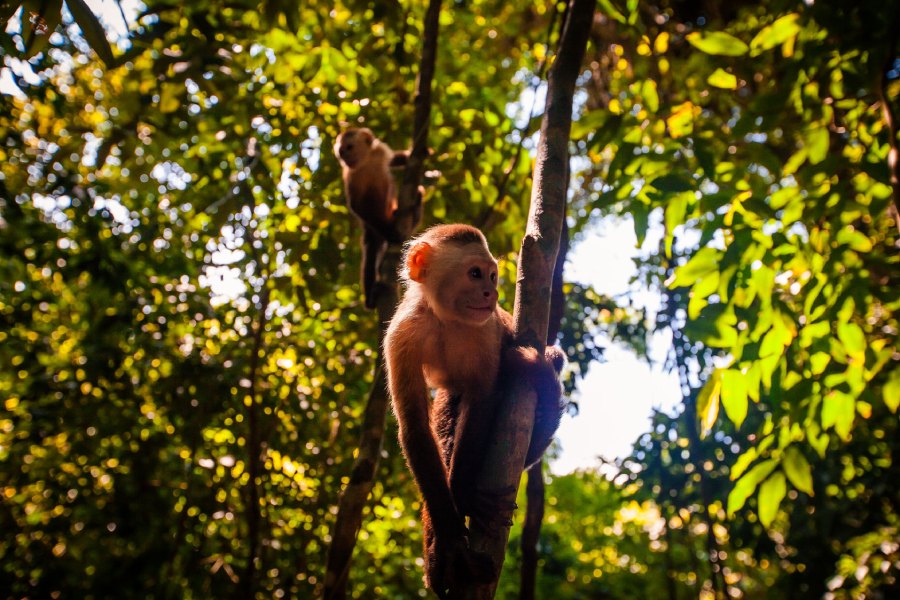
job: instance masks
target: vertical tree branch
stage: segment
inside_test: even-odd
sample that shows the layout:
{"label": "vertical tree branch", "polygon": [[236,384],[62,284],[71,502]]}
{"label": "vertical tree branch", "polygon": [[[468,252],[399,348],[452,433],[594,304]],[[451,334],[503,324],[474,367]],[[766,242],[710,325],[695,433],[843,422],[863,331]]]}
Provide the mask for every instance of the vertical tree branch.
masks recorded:
{"label": "vertical tree branch", "polygon": [[[520,577],[520,600],[531,600],[535,599],[537,570],[539,557],[537,549],[544,512],[545,490],[543,475],[544,460],[540,460],[529,468],[527,472],[526,497],[526,511],[521,540],[522,563]],[[547,344],[553,344],[558,337],[565,308],[565,296],[562,288],[564,267],[569,245],[569,235],[567,223],[564,219],[559,249],[553,273],[553,279],[550,302]]]}
{"label": "vertical tree branch", "polygon": [[[547,335],[552,273],[557,256],[566,203],[566,179],[573,96],[593,19],[595,0],[571,0],[558,55],[548,74],[547,101],[538,145],[529,216],[519,258],[514,316],[516,342],[543,351]],[[497,424],[479,480],[479,488],[494,496],[514,501],[521,475],[533,425],[536,397],[526,382],[518,382],[505,394],[498,412]],[[498,567],[502,565],[509,533],[508,526],[494,535],[475,526],[471,530],[471,547],[491,556]],[[496,587],[495,582],[484,585],[473,585],[465,590],[465,597],[473,599],[492,598]]]}
{"label": "vertical tree branch", "polygon": [[527,470],[526,496],[527,500],[527,507],[523,526],[521,542],[522,562],[520,576],[520,585],[519,596],[520,600],[534,600],[536,591],[537,568],[539,559],[537,545],[539,538],[545,507],[544,499],[545,495],[545,485],[543,477],[543,467],[544,461],[540,460]]}
{"label": "vertical tree branch", "polygon": [[413,143],[398,194],[398,212],[404,216],[397,229],[407,236],[411,234],[414,227],[412,223],[412,209],[417,202],[418,190],[424,170],[424,163],[428,155],[428,140],[432,99],[432,83],[435,71],[439,29],[439,19],[441,7],[441,0],[430,0],[425,17],[423,32],[424,37],[419,71],[417,77],[414,102]]}
{"label": "vertical tree branch", "polygon": [[262,463],[262,448],[263,444],[259,420],[258,378],[260,357],[263,350],[263,338],[268,319],[269,289],[265,278],[260,296],[259,314],[254,333],[248,373],[249,388],[247,392],[250,401],[247,407],[247,465],[248,481],[246,502],[247,536],[249,549],[246,567],[236,590],[238,598],[252,598],[254,594],[254,584],[256,577],[256,564],[259,552],[260,540],[260,524],[261,518],[259,482]]}
{"label": "vertical tree branch", "polygon": [[[379,353],[375,378],[367,400],[357,455],[348,485],[342,492],[327,558],[323,592],[325,600],[340,600],[345,598],[352,555],[362,523],[362,513],[373,486],[383,442],[388,401],[386,378]],[[417,196],[427,156],[431,105],[431,88],[435,70],[441,0],[431,0],[425,16],[423,50],[416,85],[414,109],[413,143],[398,194],[399,213],[397,228],[405,238],[411,235],[415,227],[414,214],[416,204],[422,200]],[[378,347],[382,345],[387,323],[391,320],[398,301],[397,275],[402,247],[398,244],[388,247],[380,267],[380,281],[395,283],[386,286],[378,296],[377,307],[379,326]]]}
{"label": "vertical tree branch", "polygon": [[895,222],[900,232],[900,149],[897,138],[898,130],[896,119],[887,89],[888,81],[887,73],[892,69],[896,54],[896,32],[900,28],[895,22],[892,31],[894,40],[888,50],[885,62],[881,69],[879,83],[875,86],[878,92],[882,114],[889,138],[889,150],[887,160],[889,171],[889,177],[892,190],[893,204],[888,211],[893,215]]}

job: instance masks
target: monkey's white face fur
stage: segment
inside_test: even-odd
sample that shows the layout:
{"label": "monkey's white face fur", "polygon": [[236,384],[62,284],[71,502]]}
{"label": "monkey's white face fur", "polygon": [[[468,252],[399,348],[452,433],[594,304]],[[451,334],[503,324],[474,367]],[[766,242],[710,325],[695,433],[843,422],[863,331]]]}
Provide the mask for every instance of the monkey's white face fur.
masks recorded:
{"label": "monkey's white face fur", "polygon": [[349,129],[339,135],[334,145],[334,152],[336,156],[342,163],[351,168],[355,167],[357,164],[367,156],[375,140],[373,133],[367,128]]}

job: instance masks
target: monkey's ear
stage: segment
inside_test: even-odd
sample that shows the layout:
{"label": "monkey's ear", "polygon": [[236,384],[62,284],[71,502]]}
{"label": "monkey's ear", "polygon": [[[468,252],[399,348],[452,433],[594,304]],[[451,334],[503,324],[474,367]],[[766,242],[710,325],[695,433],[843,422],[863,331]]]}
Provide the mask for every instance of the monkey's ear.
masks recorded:
{"label": "monkey's ear", "polygon": [[432,246],[426,242],[419,242],[410,248],[407,257],[407,267],[410,279],[417,282],[421,283],[425,276],[431,257],[433,250]]}

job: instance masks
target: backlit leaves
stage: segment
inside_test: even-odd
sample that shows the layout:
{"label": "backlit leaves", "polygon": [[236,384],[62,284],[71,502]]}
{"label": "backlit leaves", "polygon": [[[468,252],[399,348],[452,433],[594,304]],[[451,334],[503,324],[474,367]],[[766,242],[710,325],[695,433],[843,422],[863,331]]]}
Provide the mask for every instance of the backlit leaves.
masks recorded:
{"label": "backlit leaves", "polygon": [[704,33],[698,32],[689,33],[686,37],[687,41],[702,52],[712,55],[729,56],[740,56],[746,54],[749,49],[746,43],[735,37],[727,33],[718,31]]}
{"label": "backlit leaves", "polygon": [[795,13],[790,13],[779,18],[771,24],[765,27],[756,34],[750,43],[750,48],[756,53],[771,49],[788,41],[795,37],[800,31],[800,25],[798,24],[799,16]]}
{"label": "backlit leaves", "polygon": [[737,88],[737,77],[721,68],[717,68],[707,79],[707,82],[712,86],[719,88],[733,90]]}

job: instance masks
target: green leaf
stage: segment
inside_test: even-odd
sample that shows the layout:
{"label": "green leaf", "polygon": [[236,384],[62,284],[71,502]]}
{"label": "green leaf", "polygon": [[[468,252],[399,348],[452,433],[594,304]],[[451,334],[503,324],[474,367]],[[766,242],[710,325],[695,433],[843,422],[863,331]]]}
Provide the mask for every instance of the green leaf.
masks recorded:
{"label": "green leaf", "polygon": [[839,244],[843,244],[860,253],[867,253],[871,251],[873,247],[871,240],[866,235],[859,231],[849,227],[845,227],[838,232],[836,236],[836,240]]}
{"label": "green leaf", "polygon": [[760,482],[771,474],[777,465],[774,459],[768,459],[759,463],[738,480],[734,487],[729,494],[727,504],[727,511],[729,515],[732,515],[743,506],[748,498],[753,494]]}
{"label": "green leaf", "polygon": [[624,24],[626,23],[626,18],[614,5],[614,3],[609,0],[599,0],[599,10],[607,17]]}
{"label": "green leaf", "polygon": [[833,426],[840,437],[846,441],[849,439],[849,433],[855,417],[855,402],[853,397],[844,392],[834,390],[826,395],[823,402],[822,413],[822,424],[823,428],[827,429]]}
{"label": "green leaf", "polygon": [[884,386],[883,391],[884,402],[892,413],[896,413],[898,408],[900,405],[900,369],[894,368],[890,374],[887,381]]}
{"label": "green leaf", "polygon": [[666,286],[671,289],[690,286],[699,279],[707,275],[718,271],[719,267],[719,263],[722,257],[722,251],[711,247],[705,247],[697,251],[686,264],[677,268],[675,272],[675,276]]}
{"label": "green leaf", "polygon": [[798,188],[794,186],[787,186],[776,191],[770,196],[769,201],[770,207],[774,210],[778,210],[782,208],[794,199],[800,197],[800,192]]}
{"label": "green leaf", "polygon": [[796,173],[800,166],[807,160],[809,152],[807,147],[801,147],[795,154],[790,157],[783,167],[782,174],[786,176]]}
{"label": "green leaf", "polygon": [[83,0],[66,0],[66,4],[74,19],[81,29],[86,40],[93,49],[108,68],[112,68],[116,65],[111,48],[106,36],[103,26]]}
{"label": "green leaf", "polygon": [[695,116],[699,114],[700,108],[694,105],[689,100],[672,108],[672,114],[666,118],[666,124],[669,134],[674,138],[682,137],[690,134],[693,130]]}
{"label": "green leaf", "polygon": [[759,357],[762,358],[769,356],[782,356],[786,347],[790,344],[792,337],[791,332],[786,328],[782,326],[773,326],[769,332],[763,338],[760,346]]}
{"label": "green leaf", "polygon": [[785,451],[782,463],[783,470],[794,487],[810,496],[814,495],[811,469],[810,465],[804,455],[795,446],[789,446]]}
{"label": "green leaf", "polygon": [[797,35],[800,30],[798,22],[799,15],[795,13],[791,13],[780,18],[773,23],[760,30],[750,43],[750,48],[755,51],[759,52],[768,50],[782,44]]}
{"label": "green leaf", "polygon": [[761,485],[758,498],[759,504],[759,515],[760,521],[765,528],[770,527],[777,513],[779,507],[787,491],[785,476],[781,471],[774,474]]}
{"label": "green leaf", "polygon": [[689,192],[685,192],[670,196],[666,205],[664,218],[665,226],[665,251],[667,257],[671,257],[671,250],[676,227],[684,222],[684,217],[687,210],[688,202],[693,198],[693,194]]}
{"label": "green leaf", "polygon": [[649,215],[650,209],[647,205],[640,201],[635,201],[632,205],[631,214],[638,247],[642,245],[646,237],[649,225]]}
{"label": "green leaf", "polygon": [[183,92],[183,87],[179,85],[171,83],[164,83],[161,85],[160,100],[158,106],[160,112],[164,114],[175,112],[182,106]]}
{"label": "green leaf", "polygon": [[735,369],[728,369],[722,372],[721,397],[721,401],[727,415],[738,429],[745,419],[748,411],[748,394],[746,378],[741,372]]}
{"label": "green leaf", "polygon": [[703,309],[698,318],[687,322],[684,328],[686,334],[691,340],[701,341],[708,346],[719,348],[728,348],[733,346],[737,343],[738,337],[736,328],[737,320],[732,306],[724,304],[711,304]]}
{"label": "green leaf", "polygon": [[606,110],[593,110],[582,115],[578,119],[573,121],[571,129],[571,137],[574,139],[580,139],[607,126],[611,120],[616,120],[621,121],[621,116],[610,113]]}
{"label": "green leaf", "polygon": [[754,461],[765,453],[775,440],[775,436],[769,435],[761,440],[757,446],[752,446],[738,457],[731,469],[730,476],[730,480],[737,480]]}
{"label": "green leaf", "polygon": [[721,375],[722,369],[717,369],[699,392],[696,405],[697,417],[701,426],[701,436],[704,437],[710,432],[718,417],[719,405],[719,401],[722,379]]}
{"label": "green leaf", "polygon": [[830,141],[830,137],[828,129],[821,125],[814,125],[807,133],[805,137],[807,151],[810,164],[817,164],[822,162],[827,156],[829,149]]}
{"label": "green leaf", "polygon": [[817,352],[810,356],[809,362],[811,371],[813,375],[821,375],[831,360],[831,356],[827,353],[823,352]]}
{"label": "green leaf", "polygon": [[659,98],[656,81],[648,79],[643,82],[641,89],[641,96],[647,109],[652,113],[656,113],[659,108]]}
{"label": "green leaf", "polygon": [[719,286],[720,276],[719,272],[714,272],[705,276],[691,287],[690,298],[688,305],[688,318],[694,320],[699,318],[700,312],[709,304],[708,299],[716,291]]}
{"label": "green leaf", "polygon": [[678,193],[691,191],[695,189],[695,184],[690,179],[679,174],[671,173],[657,178],[652,181],[650,185],[661,192],[672,193]]}
{"label": "green leaf", "polygon": [[817,423],[813,422],[806,428],[806,433],[809,444],[816,452],[820,458],[824,458],[826,454],[827,448],[830,440],[828,434],[823,432]]}
{"label": "green leaf", "polygon": [[710,85],[718,88],[734,90],[737,88],[737,76],[727,72],[721,68],[717,68],[707,79],[707,81]]}
{"label": "green leaf", "polygon": [[852,357],[862,363],[865,359],[866,342],[863,330],[856,323],[839,323],[837,326],[837,334],[839,339],[844,346],[845,351]]}
{"label": "green leaf", "polygon": [[712,55],[733,56],[740,56],[746,54],[749,49],[746,43],[731,35],[723,32],[711,32],[703,34],[699,32],[694,32],[687,35],[687,41],[702,52]]}

